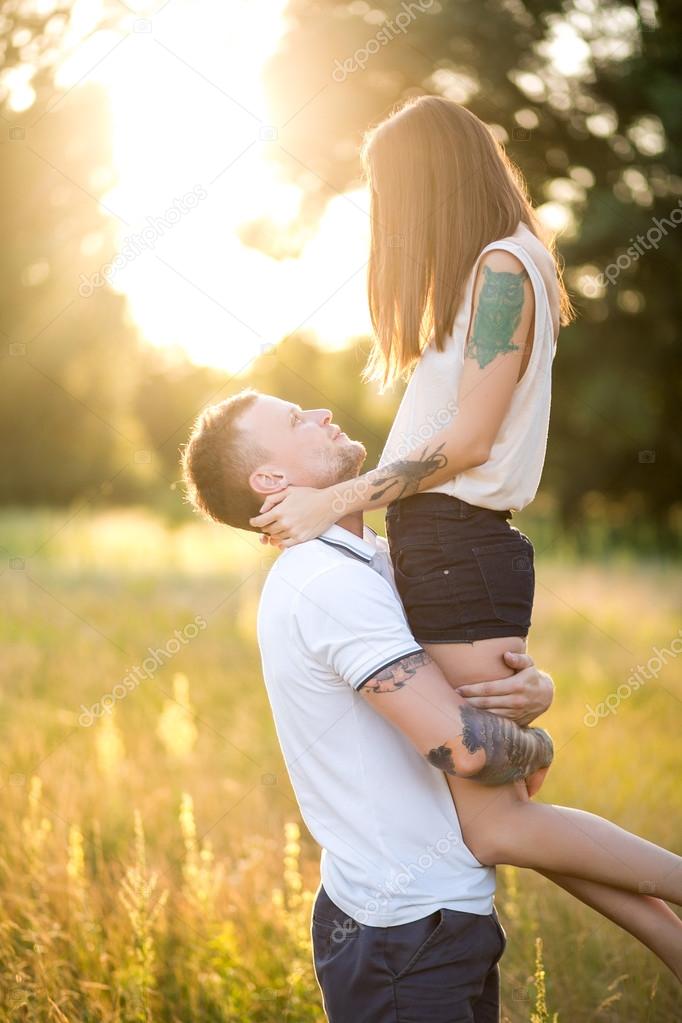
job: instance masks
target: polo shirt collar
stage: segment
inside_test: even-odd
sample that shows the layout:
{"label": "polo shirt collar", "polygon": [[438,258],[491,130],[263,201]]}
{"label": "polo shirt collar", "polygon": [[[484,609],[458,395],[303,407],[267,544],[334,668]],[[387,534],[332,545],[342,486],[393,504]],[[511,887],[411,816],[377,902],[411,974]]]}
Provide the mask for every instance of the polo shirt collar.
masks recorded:
{"label": "polo shirt collar", "polygon": [[362,539],[354,533],[337,524],[333,524],[320,535],[319,539],[326,544],[343,549],[364,561],[370,563],[377,553],[376,534],[368,525],[364,524],[364,535]]}

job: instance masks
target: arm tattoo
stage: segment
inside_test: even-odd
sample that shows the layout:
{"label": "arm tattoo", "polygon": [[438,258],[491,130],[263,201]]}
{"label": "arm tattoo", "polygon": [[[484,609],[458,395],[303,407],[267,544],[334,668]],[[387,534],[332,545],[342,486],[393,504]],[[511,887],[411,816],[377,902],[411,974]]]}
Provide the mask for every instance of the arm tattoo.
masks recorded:
{"label": "arm tattoo", "polygon": [[427,444],[415,460],[406,458],[397,460],[387,465],[371,471],[364,479],[374,488],[381,487],[383,488],[372,493],[370,500],[375,501],[381,500],[386,492],[393,487],[398,487],[399,491],[391,500],[397,500],[405,496],[417,493],[421,482],[426,478],[447,465],[447,458],[441,451],[446,444],[442,443],[429,454]]}
{"label": "arm tattoo", "polygon": [[[495,786],[526,778],[537,770],[549,766],[553,758],[553,744],[550,736],[544,729],[520,727],[513,721],[488,712],[465,706],[460,711],[463,723],[462,741],[468,752],[474,753],[483,748],[486,755],[486,762],[479,772],[469,778],[485,785]],[[426,758],[433,766],[449,774],[457,776],[451,746],[445,743],[427,752]]]}
{"label": "arm tattoo", "polygon": [[[472,754],[483,748],[485,754],[485,764],[472,779],[487,785],[501,785],[511,781],[523,779],[537,770],[550,765],[553,758],[553,746],[551,738],[544,729],[521,727],[509,719],[465,705],[460,708],[462,727],[461,740],[467,752]],[[429,656],[423,649],[402,658],[378,672],[362,687],[366,693],[381,695],[400,691],[413,680],[419,669],[432,662]],[[426,758],[432,766],[453,776],[457,775],[452,747],[447,741],[425,753]]]}
{"label": "arm tattoo", "polygon": [[511,340],[520,321],[524,300],[524,282],[528,277],[526,270],[516,273],[494,271],[484,265],[484,284],[479,297],[473,330],[466,349],[466,356],[477,360],[479,366],[482,370],[499,355],[520,349]]}
{"label": "arm tattoo", "polygon": [[509,719],[470,707],[462,707],[461,714],[464,726],[463,741],[468,752],[473,753],[483,748],[486,755],[486,764],[474,778],[483,784],[498,785],[511,781],[523,779],[538,769],[549,766],[553,758],[553,744],[549,735],[543,728],[524,728]]}
{"label": "arm tattoo", "polygon": [[380,671],[363,687],[365,691],[380,694],[394,692],[401,689],[411,681],[419,668],[430,662],[429,656],[422,650],[409,655]]}
{"label": "arm tattoo", "polygon": [[444,744],[429,751],[427,755],[427,759],[432,766],[449,774],[456,775],[456,771],[454,765],[451,746]]}

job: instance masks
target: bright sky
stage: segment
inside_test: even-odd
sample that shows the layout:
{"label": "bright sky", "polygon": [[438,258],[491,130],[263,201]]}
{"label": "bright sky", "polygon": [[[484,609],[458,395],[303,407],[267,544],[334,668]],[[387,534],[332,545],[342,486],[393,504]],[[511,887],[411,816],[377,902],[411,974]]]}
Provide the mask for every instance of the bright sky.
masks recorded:
{"label": "bright sky", "polygon": [[124,252],[139,250],[142,236],[150,245],[110,276],[113,287],[127,295],[131,312],[143,335],[154,344],[182,347],[192,359],[238,371],[269,346],[295,330],[312,331],[331,348],[346,343],[350,337],[369,332],[365,286],[369,223],[364,191],[337,197],[328,206],[316,235],[306,245],[299,259],[277,260],[242,244],[236,230],[249,221],[267,219],[282,229],[292,222],[301,201],[300,189],[287,182],[270,156],[276,144],[261,79],[263,64],[276,48],[284,28],[285,0],[172,0],[142,22],[131,22],[132,32],[116,46],[119,35],[101,32],[64,67],[61,80],[68,85],[101,60],[90,76],[106,86],[113,116],[113,149],[118,185],[102,199],[120,217],[119,242]]}
{"label": "bright sky", "polygon": [[[314,332],[323,344],[334,347],[370,330],[365,287],[369,226],[365,191],[338,196],[328,205],[316,235],[307,242],[299,258],[276,260],[240,242],[239,226],[264,219],[285,230],[292,224],[302,198],[299,189],[286,181],[271,157],[278,140],[270,122],[260,73],[284,33],[286,0],[159,0],[153,6],[126,2],[132,13],[128,33],[100,32],[78,47],[59,75],[65,89],[83,79],[99,81],[108,91],[113,121],[113,153],[118,183],[102,200],[117,216],[122,267],[107,275],[115,289],[125,294],[142,335],[155,344],[182,348],[193,360],[240,371],[267,347],[295,330]],[[552,63],[566,75],[585,60],[585,45],[565,27],[550,41]],[[85,32],[99,16],[97,0],[76,0],[74,11],[77,33]],[[552,228],[562,228],[567,207],[550,200],[543,211]],[[101,252],[103,264],[112,254]]]}

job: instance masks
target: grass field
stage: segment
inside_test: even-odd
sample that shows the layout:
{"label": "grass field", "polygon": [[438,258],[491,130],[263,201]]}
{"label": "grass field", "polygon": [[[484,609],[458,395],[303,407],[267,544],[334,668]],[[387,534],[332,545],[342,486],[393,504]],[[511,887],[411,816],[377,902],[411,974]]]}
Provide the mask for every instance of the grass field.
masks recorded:
{"label": "grass field", "polygon": [[[311,964],[308,931],[311,896],[318,882],[318,850],[302,825],[282,762],[261,677],[253,624],[259,590],[271,558],[253,537],[198,523],[171,528],[147,513],[7,513],[0,519],[3,607],[0,693],[2,797],[0,852],[0,1020],[70,1023],[241,1021],[256,1023],[323,1021]],[[554,675],[558,695],[546,720],[559,754],[541,796],[547,801],[584,807],[677,851],[682,847],[682,788],[679,784],[680,664],[662,650],[682,635],[678,607],[682,573],[679,565],[627,560],[592,563],[560,558],[555,547],[538,557],[538,590],[530,653]],[[503,963],[504,1018],[508,1023],[605,1021],[667,1023],[681,1017],[677,990],[666,970],[633,940],[532,873],[500,868],[497,906],[509,940]],[[543,939],[546,1011],[535,963],[537,938]],[[637,688],[631,674],[640,663],[652,677]],[[609,698],[603,718],[589,714]]]}

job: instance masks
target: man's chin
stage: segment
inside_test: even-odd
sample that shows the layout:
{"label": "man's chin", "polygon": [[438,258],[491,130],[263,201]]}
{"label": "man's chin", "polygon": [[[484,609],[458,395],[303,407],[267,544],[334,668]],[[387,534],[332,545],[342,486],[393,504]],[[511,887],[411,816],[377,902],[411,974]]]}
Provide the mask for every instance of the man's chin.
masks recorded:
{"label": "man's chin", "polygon": [[334,482],[338,483],[347,481],[355,478],[358,476],[367,456],[367,452],[364,446],[360,441],[350,440],[345,443],[339,452],[338,457],[338,464]]}

